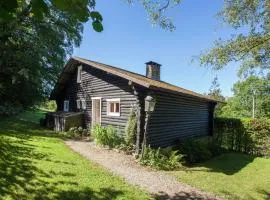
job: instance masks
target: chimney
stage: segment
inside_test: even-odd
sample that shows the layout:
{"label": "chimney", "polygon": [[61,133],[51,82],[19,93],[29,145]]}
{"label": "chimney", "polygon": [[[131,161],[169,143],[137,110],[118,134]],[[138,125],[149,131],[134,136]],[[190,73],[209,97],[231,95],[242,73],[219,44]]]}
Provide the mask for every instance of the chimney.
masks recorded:
{"label": "chimney", "polygon": [[161,65],[155,62],[151,61],[148,62],[144,64],[146,64],[146,75],[147,77],[152,79],[157,80],[159,81],[160,79],[160,69]]}

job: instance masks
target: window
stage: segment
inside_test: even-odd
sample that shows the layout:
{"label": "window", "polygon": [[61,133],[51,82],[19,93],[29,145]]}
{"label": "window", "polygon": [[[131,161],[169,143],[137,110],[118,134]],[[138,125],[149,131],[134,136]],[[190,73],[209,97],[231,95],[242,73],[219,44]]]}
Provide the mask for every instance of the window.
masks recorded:
{"label": "window", "polygon": [[107,115],[110,116],[120,116],[120,100],[119,98],[117,99],[107,99]]}
{"label": "window", "polygon": [[78,99],[77,101],[76,99],[77,109],[86,109],[86,101],[83,99]]}
{"label": "window", "polygon": [[81,107],[81,101],[80,100],[76,100],[77,108],[78,109],[82,108]]}
{"label": "window", "polygon": [[64,103],[64,111],[67,112],[69,111],[69,100],[65,100]]}
{"label": "window", "polygon": [[81,101],[81,107],[82,109],[86,109],[86,102],[83,98]]}
{"label": "window", "polygon": [[80,66],[82,65],[78,66],[77,75],[77,83],[81,83],[82,75],[82,66]]}

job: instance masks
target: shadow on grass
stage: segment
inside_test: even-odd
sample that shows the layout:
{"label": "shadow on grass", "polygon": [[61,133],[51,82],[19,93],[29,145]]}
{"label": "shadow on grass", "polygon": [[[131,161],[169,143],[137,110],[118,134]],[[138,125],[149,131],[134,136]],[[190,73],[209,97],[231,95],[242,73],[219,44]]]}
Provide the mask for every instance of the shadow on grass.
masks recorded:
{"label": "shadow on grass", "polygon": [[262,194],[262,195],[264,199],[268,199],[269,200],[270,198],[270,190],[267,191],[263,189],[257,189],[257,192],[261,194]]}
{"label": "shadow on grass", "polygon": [[193,167],[192,167],[185,169],[188,171],[203,171],[218,172],[223,173],[227,175],[232,175],[238,172],[245,167],[250,163],[252,163],[255,158],[256,157],[240,153],[225,153],[208,161],[201,163],[197,164]]}
{"label": "shadow on grass", "polygon": [[[58,137],[48,130],[48,134],[44,135],[46,131],[39,129],[37,124],[27,122],[8,120],[1,120],[0,125],[0,199],[13,199],[17,200],[26,199],[37,199],[44,200],[57,199],[61,200],[82,199],[95,199],[99,200],[114,199],[123,194],[123,191],[119,191],[111,188],[102,188],[97,191],[93,191],[90,187],[80,188],[78,187],[78,183],[74,181],[60,180],[55,179],[56,176],[69,177],[75,176],[75,174],[67,172],[57,172],[53,170],[45,171],[41,167],[37,167],[38,160],[43,160],[54,163],[61,163],[64,161],[59,161],[52,157],[50,153],[39,151],[39,148],[47,148],[43,146],[37,146],[29,143],[35,136],[50,137]],[[75,164],[73,163],[62,163],[65,164]],[[65,188],[61,186],[65,184]]]}
{"label": "shadow on grass", "polygon": [[[183,192],[175,194],[172,196],[169,195],[165,193],[161,192],[160,193],[155,195],[154,198],[154,199],[159,200],[204,200],[207,198],[205,197],[204,197],[195,193],[189,192],[190,193]],[[214,200],[214,197],[213,198]]]}

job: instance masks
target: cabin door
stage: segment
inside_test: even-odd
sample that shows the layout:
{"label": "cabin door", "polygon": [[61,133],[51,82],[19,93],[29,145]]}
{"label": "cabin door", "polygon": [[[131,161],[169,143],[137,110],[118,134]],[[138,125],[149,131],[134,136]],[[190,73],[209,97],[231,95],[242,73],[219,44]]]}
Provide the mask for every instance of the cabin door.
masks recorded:
{"label": "cabin door", "polygon": [[101,98],[92,98],[92,126],[96,124],[101,124]]}

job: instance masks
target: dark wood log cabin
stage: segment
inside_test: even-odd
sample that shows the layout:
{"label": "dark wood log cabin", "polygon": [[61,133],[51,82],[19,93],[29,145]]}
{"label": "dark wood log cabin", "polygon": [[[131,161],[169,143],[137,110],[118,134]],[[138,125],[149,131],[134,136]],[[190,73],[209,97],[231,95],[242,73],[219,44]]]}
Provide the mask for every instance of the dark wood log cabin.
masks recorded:
{"label": "dark wood log cabin", "polygon": [[[84,112],[84,125],[90,128],[92,124],[111,125],[118,129],[119,134],[123,134],[132,108],[136,110],[137,124],[137,147],[139,148],[146,127],[147,127],[146,139],[147,143],[154,147],[164,147],[172,145],[177,141],[192,137],[206,136],[212,134],[213,120],[213,114],[216,101],[208,97],[167,83],[160,80],[160,64],[153,62],[146,63],[146,76],[138,74],[115,67],[76,57],[68,61],[51,95],[51,99],[57,102],[58,111],[75,112]],[[148,116],[145,111],[145,98],[148,96],[153,97],[156,103],[150,118],[147,120]],[[148,126],[144,125],[146,121]]]}

